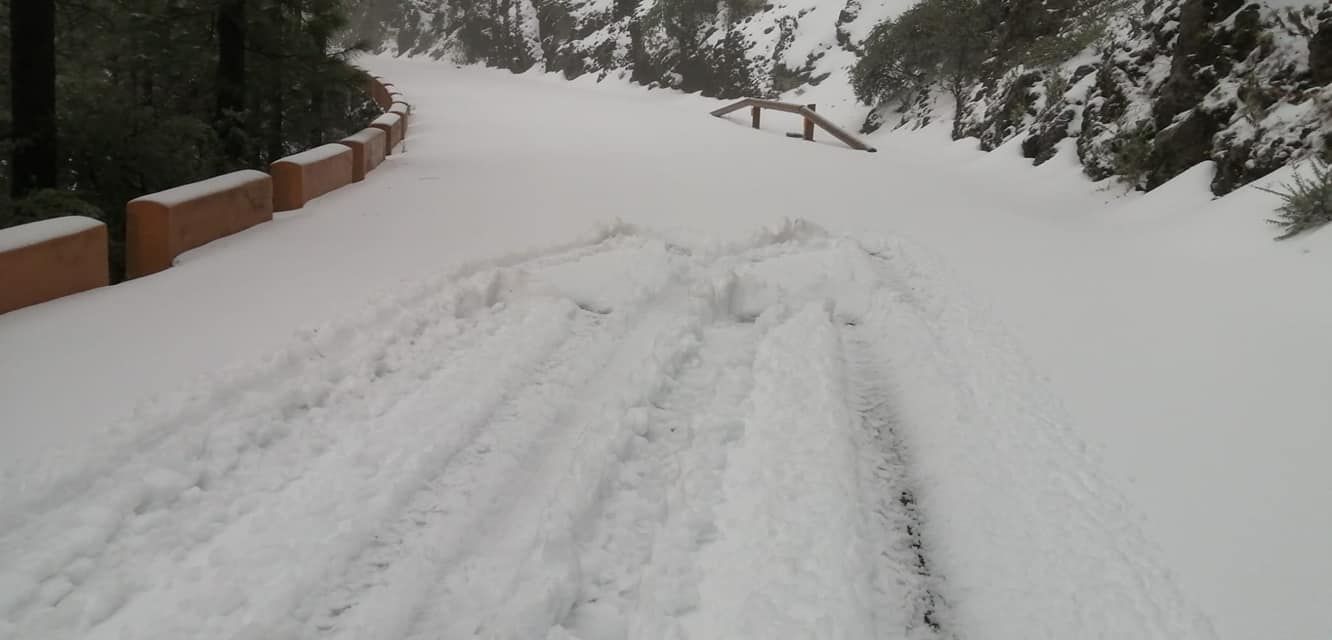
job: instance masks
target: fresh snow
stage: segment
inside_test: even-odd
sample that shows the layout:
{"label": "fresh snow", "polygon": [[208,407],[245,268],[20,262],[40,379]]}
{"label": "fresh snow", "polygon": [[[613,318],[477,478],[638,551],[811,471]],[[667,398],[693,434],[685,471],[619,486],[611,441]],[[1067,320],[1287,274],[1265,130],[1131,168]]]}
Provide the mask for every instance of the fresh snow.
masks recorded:
{"label": "fresh snow", "polygon": [[16,226],[0,230],[0,253],[16,250],[62,237],[79,233],[103,224],[102,222],[89,217],[79,216],[63,216]]}
{"label": "fresh snow", "polygon": [[282,158],[281,161],[299,165],[306,165],[313,164],[343,155],[351,153],[349,147],[336,143],[330,143]]}
{"label": "fresh snow", "polygon": [[176,205],[205,195],[227,191],[267,177],[265,173],[253,170],[240,170],[205,180],[169,189],[143,197],[168,207]]}
{"label": "fresh snow", "polygon": [[397,124],[401,119],[401,115],[396,113],[389,112],[377,117],[372,123],[372,125],[384,125],[391,126]]}
{"label": "fresh snow", "polygon": [[[1069,154],[1033,169],[1009,146],[985,155],[937,127],[872,136],[878,155],[782,137],[800,121],[773,113],[762,132],[706,114],[718,103],[672,92],[374,58],[368,65],[413,95],[412,149],[312,206],[187,253],[167,272],[0,316],[0,638],[470,637],[545,638],[1324,637],[1331,628],[1332,568],[1329,476],[1332,303],[1316,295],[1332,265],[1328,231],[1272,243],[1272,195],[1250,188],[1214,201],[1204,165],[1148,196],[1085,182]],[[852,129],[863,112],[832,115]]]}
{"label": "fresh snow", "polygon": [[376,128],[366,128],[345,137],[343,140],[349,142],[358,142],[364,144],[369,144],[379,137],[385,135],[382,129]]}

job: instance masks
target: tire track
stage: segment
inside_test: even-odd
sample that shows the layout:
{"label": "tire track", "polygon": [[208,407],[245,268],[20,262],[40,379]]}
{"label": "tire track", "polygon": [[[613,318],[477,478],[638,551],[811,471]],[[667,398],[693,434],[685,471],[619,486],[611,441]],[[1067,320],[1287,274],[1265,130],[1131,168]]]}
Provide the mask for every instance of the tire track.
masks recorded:
{"label": "tire track", "polygon": [[[516,344],[532,327],[511,320],[525,316],[551,318],[550,307],[517,306],[473,321],[442,314],[438,321],[411,321],[417,326],[406,333],[394,333],[387,345],[344,363],[331,363],[309,388],[298,376],[276,404],[255,406],[229,421],[195,427],[203,430],[201,442],[146,452],[97,485],[94,492],[25,528],[6,535],[6,545],[21,549],[63,528],[82,528],[84,536],[58,538],[65,546],[15,558],[11,570],[31,577],[37,589],[8,602],[8,616],[22,628],[39,629],[53,620],[76,618],[77,627],[90,632],[125,608],[152,619],[152,595],[167,589],[150,576],[189,574],[173,567],[214,565],[223,558],[207,558],[205,551],[232,548],[258,531],[260,536],[280,540],[266,521],[276,514],[301,513],[303,506],[275,508],[276,504],[308,501],[308,497],[281,499],[299,492],[327,495],[318,485],[345,467],[370,438],[385,438],[388,433],[374,427],[412,396],[418,383],[447,376],[459,377],[484,364],[505,374],[505,365],[488,356],[504,345]],[[94,592],[120,592],[121,600],[109,603],[79,597],[85,584]],[[222,589],[226,586],[186,579],[171,590]],[[532,356],[518,350],[507,355],[512,371],[522,371]],[[219,611],[209,611],[214,603],[202,602],[194,620],[205,627]],[[444,344],[453,345],[456,358],[434,350],[430,358],[420,358],[416,351]],[[151,552],[155,548],[172,549],[168,558]],[[346,430],[346,424],[368,426],[368,430]],[[557,322],[546,331],[564,331]],[[537,354],[546,349],[534,341]],[[231,595],[245,602],[251,596]]]}
{"label": "tire track", "polygon": [[884,536],[878,558],[879,568],[875,576],[876,587],[885,597],[904,599],[890,604],[907,613],[906,637],[913,640],[955,638],[949,627],[943,580],[935,572],[930,559],[931,550],[925,537],[925,518],[915,496],[916,490],[910,467],[910,454],[892,406],[892,395],[888,387],[887,368],[881,365],[878,345],[873,340],[872,330],[849,320],[841,329],[843,352],[847,367],[848,402],[858,421],[862,469],[861,474],[865,495],[874,497],[871,516]]}
{"label": "tire track", "polygon": [[[394,626],[391,620],[409,621],[424,604],[435,575],[485,538],[473,515],[503,508],[496,499],[513,493],[513,478],[540,453],[540,446],[552,438],[543,432],[566,426],[545,413],[577,399],[570,394],[599,367],[595,352],[616,341],[601,315],[579,310],[570,336],[531,372],[525,384],[505,392],[503,400],[488,414],[468,426],[461,446],[451,455],[433,461],[400,509],[383,520],[334,585],[302,606],[312,618],[302,636],[401,637],[410,631],[410,622]],[[454,396],[445,392],[437,398],[445,402]],[[428,409],[421,412],[420,419],[431,420]]]}
{"label": "tire track", "polygon": [[743,430],[742,404],[752,384],[752,363],[762,331],[753,324],[722,321],[700,329],[698,351],[658,397],[625,417],[634,434],[619,453],[619,470],[609,481],[594,524],[577,542],[582,581],[574,605],[558,624],[576,637],[597,637],[608,632],[617,637],[668,637],[673,627],[678,635],[677,619],[698,607],[698,549],[716,534],[712,510],[721,499],[721,473],[725,466],[726,448]]}
{"label": "tire track", "polygon": [[[587,420],[588,409],[608,405],[607,393],[626,379],[647,387],[658,386],[659,378],[636,379],[626,368],[642,368],[644,347],[652,357],[671,357],[652,350],[663,327],[689,322],[677,316],[654,314],[661,298],[676,296],[674,282],[667,278],[652,289],[636,290],[624,308],[579,300],[574,331],[569,339],[537,368],[527,384],[509,394],[484,421],[474,424],[467,443],[456,456],[437,462],[398,512],[378,525],[373,544],[362,550],[345,574],[334,579],[336,586],[309,600],[310,622],[301,634],[328,637],[404,637],[416,629],[433,629],[428,635],[468,635],[483,623],[484,604],[497,607],[503,598],[477,590],[459,590],[477,603],[455,608],[448,620],[431,622],[427,603],[456,597],[438,593],[453,579],[469,580],[484,571],[498,577],[482,581],[492,585],[511,569],[512,557],[529,549],[516,533],[531,526],[520,519],[533,517],[533,500],[551,494],[538,469],[559,468],[551,459],[562,459],[567,464],[584,464],[587,459],[568,452],[581,446],[588,429],[573,433]],[[454,390],[442,387],[436,390],[440,402],[452,399]],[[659,254],[651,258],[668,262],[678,259]],[[551,510],[552,497],[543,509]]]}
{"label": "tire track", "polygon": [[[101,443],[90,452],[86,442],[53,453],[25,468],[0,470],[0,531],[14,531],[27,521],[47,518],[47,512],[88,493],[106,489],[106,476],[127,465],[169,449],[196,446],[199,434],[210,433],[216,425],[243,420],[275,408],[258,391],[286,385],[293,376],[302,375],[335,383],[364,364],[389,357],[397,346],[411,342],[443,320],[466,317],[499,301],[507,279],[515,272],[507,266],[526,262],[529,267],[548,268],[613,251],[626,241],[621,229],[609,229],[594,240],[534,252],[512,259],[479,263],[427,281],[370,303],[368,310],[328,326],[295,333],[294,345],[264,360],[235,366],[201,380],[192,381],[183,390],[162,394],[97,436]],[[366,335],[383,335],[389,337],[367,355]]]}
{"label": "tire track", "polygon": [[[942,581],[931,562],[928,527],[914,492],[909,453],[893,414],[882,345],[871,328],[836,321],[832,301],[807,271],[837,273],[857,257],[793,241],[698,256],[645,236],[535,258],[415,297],[398,312],[376,310],[377,325],[357,325],[285,353],[279,370],[258,376],[278,388],[235,388],[240,401],[154,442],[78,497],[0,539],[40,554],[0,554],[0,567],[37,586],[15,598],[0,588],[0,612],[22,638],[433,638],[690,637],[755,636],[802,628],[817,637],[953,638]],[[64,527],[82,527],[86,534],[43,549],[38,541]],[[649,274],[633,278],[609,270],[629,263]],[[197,403],[178,415],[183,420],[203,410]]]}

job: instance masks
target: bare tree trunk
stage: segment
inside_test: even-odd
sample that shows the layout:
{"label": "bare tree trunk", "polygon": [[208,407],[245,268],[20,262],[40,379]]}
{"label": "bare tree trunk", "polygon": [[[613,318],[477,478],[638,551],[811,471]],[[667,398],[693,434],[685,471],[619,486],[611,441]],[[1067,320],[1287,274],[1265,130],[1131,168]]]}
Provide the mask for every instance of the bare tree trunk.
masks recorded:
{"label": "bare tree trunk", "polygon": [[55,0],[15,0],[10,7],[11,109],[15,142],[12,157],[11,195],[17,199],[37,190],[56,187],[58,172],[55,67]]}
{"label": "bare tree trunk", "polygon": [[327,89],[323,74],[327,71],[324,57],[328,49],[328,34],[322,30],[317,30],[311,34],[316,51],[314,67],[310,75],[310,112],[313,117],[311,125],[310,142],[311,146],[316,146],[324,143],[325,110],[326,95]]}
{"label": "bare tree trunk", "polygon": [[218,49],[216,119],[216,127],[228,160],[234,163],[240,161],[245,153],[243,140],[239,134],[246,103],[246,13],[245,0],[223,0],[218,7],[217,18]]}

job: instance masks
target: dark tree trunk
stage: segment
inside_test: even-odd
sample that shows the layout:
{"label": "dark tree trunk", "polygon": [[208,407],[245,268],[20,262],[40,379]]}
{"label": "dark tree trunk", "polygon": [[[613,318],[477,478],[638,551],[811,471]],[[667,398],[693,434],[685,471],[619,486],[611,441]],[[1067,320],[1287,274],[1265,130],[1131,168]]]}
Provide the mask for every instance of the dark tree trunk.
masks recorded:
{"label": "dark tree trunk", "polygon": [[243,141],[239,130],[241,126],[246,103],[246,66],[245,62],[246,32],[245,0],[223,0],[218,9],[217,18],[218,49],[217,108],[216,120],[218,133],[223,143],[227,158],[234,163],[241,160],[245,153]]}
{"label": "dark tree trunk", "polygon": [[10,7],[11,110],[15,143],[12,158],[11,195],[17,199],[39,189],[56,187],[58,173],[55,70],[55,13],[54,0],[15,0]]}
{"label": "dark tree trunk", "polygon": [[280,0],[269,0],[265,14],[267,36],[265,68],[266,78],[265,95],[263,101],[267,117],[263,132],[266,151],[266,162],[271,163],[286,155],[286,135],[284,70],[286,61],[281,59],[282,43],[286,35],[287,27],[283,4]]}
{"label": "dark tree trunk", "polygon": [[314,59],[314,65],[310,75],[310,111],[312,118],[310,136],[310,146],[316,146],[324,143],[325,109],[326,93],[327,89],[323,74],[325,73],[324,56],[328,46],[328,35],[321,30],[311,34],[316,53]]}

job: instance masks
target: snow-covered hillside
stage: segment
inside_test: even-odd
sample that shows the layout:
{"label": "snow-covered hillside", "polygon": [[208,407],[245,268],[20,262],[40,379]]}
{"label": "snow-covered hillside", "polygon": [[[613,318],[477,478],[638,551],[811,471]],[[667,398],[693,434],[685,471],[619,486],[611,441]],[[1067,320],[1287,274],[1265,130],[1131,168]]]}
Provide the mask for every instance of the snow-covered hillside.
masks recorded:
{"label": "snow-covered hillside", "polygon": [[521,72],[532,68],[563,73],[572,78],[588,73],[598,78],[632,79],[642,84],[701,90],[710,95],[743,96],[769,95],[816,86],[826,81],[845,88],[860,45],[876,25],[909,9],[917,0],[730,0],[720,3],[693,3],[670,0],[509,0],[487,4],[455,0],[369,0],[356,4],[354,32],[394,55],[425,56],[463,62],[480,62]]}
{"label": "snow-covered hillside", "polygon": [[[367,0],[355,4],[355,33],[387,52],[481,63],[520,72],[535,68],[575,78],[585,74],[724,97],[774,96],[857,114],[853,127],[901,126],[953,119],[955,138],[977,137],[986,151],[1020,138],[1024,155],[1039,165],[1060,151],[1064,139],[1076,139],[1075,153],[1093,180],[1117,175],[1140,189],[1154,189],[1201,162],[1213,162],[1212,191],[1220,196],[1311,154],[1332,157],[1332,6],[1310,0],[978,0],[972,3],[910,0],[728,0],[724,2],[665,0]],[[928,63],[882,57],[883,41],[909,38]],[[886,38],[871,37],[877,26],[911,11],[913,27]],[[964,42],[947,43],[945,34],[963,29],[967,20],[978,23]],[[949,50],[976,47],[964,60],[953,60]],[[945,92],[957,97],[941,101],[930,98]],[[866,61],[878,72],[856,67]]]}
{"label": "snow-covered hillside", "polygon": [[762,132],[706,115],[716,101],[620,84],[465,69],[430,61],[371,59],[368,64],[412,95],[417,112],[408,146],[368,179],[276,220],[191,252],[166,273],[0,315],[0,638],[304,637],[1049,638],[1323,637],[1327,635],[1332,514],[1312,506],[1330,502],[1332,304],[1318,295],[1332,269],[1332,231],[1271,243],[1273,196],[1250,188],[1213,200],[1203,167],[1146,196],[1087,182],[1069,154],[1032,169],[1013,144],[982,155],[973,141],[950,142],[946,126],[875,134],[876,155],[782,137],[799,122],[770,119]]}

